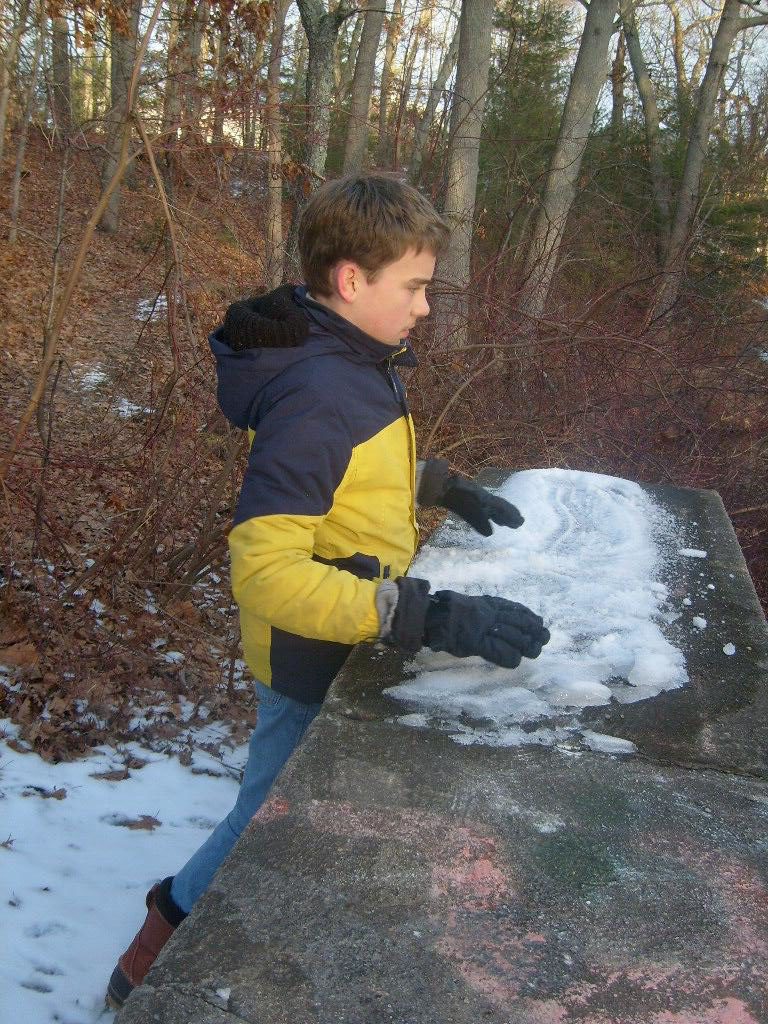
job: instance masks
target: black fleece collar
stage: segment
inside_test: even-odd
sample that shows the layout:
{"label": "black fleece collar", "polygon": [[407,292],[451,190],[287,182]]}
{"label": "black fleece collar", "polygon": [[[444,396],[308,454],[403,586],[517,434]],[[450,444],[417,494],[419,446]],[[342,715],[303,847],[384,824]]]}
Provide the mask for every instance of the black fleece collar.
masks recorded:
{"label": "black fleece collar", "polygon": [[404,340],[400,348],[378,341],[334,311],[309,296],[306,286],[297,286],[294,293],[295,302],[305,309],[310,318],[322,329],[342,339],[354,351],[378,363],[391,359],[392,363],[399,366],[413,367],[417,366],[417,359],[408,342]]}
{"label": "black fleece collar", "polygon": [[417,365],[416,357],[406,340],[399,350],[375,339],[332,310],[310,297],[305,286],[284,285],[268,293],[235,302],[227,309],[222,327],[217,333],[217,339],[234,351],[262,348],[292,348],[304,345],[314,327],[341,340],[358,356],[376,363],[391,360],[394,365],[412,367]]}

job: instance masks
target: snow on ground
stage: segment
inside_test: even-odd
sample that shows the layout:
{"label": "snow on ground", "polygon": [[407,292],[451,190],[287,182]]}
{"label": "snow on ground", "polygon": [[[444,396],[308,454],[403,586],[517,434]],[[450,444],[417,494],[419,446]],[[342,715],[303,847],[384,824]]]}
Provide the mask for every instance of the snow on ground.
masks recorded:
{"label": "snow on ground", "polygon": [[[235,801],[238,783],[217,760],[201,751],[195,753],[191,767],[183,767],[176,757],[154,753],[132,744],[118,751],[106,747],[79,761],[53,765],[30,753],[19,753],[0,740],[0,869],[4,915],[0,953],[0,1024],[90,1024],[95,1021],[111,1022],[114,1015],[103,1008],[104,989],[115,963],[144,919],[144,894],[157,879],[173,873],[187,860]],[[117,782],[97,775],[122,771],[127,756],[147,764],[129,770],[129,777]],[[227,757],[228,764],[244,764],[245,747]],[[7,739],[15,735],[15,728],[6,721],[1,725]]]}
{"label": "snow on ground", "polygon": [[[410,708],[399,720],[416,728],[431,725],[449,732],[457,742],[502,745],[568,743],[576,713],[586,706],[606,704],[612,697],[624,703],[647,698],[688,682],[684,656],[661,629],[680,618],[662,578],[664,561],[676,557],[706,557],[704,550],[680,547],[680,529],[671,515],[659,507],[639,485],[626,480],[601,475],[553,469],[521,472],[510,478],[499,493],[519,507],[527,522],[518,531],[496,526],[493,536],[486,539],[464,527],[449,527],[449,547],[425,547],[410,574],[430,580],[433,589],[455,589],[468,594],[492,594],[519,601],[542,615],[553,636],[538,660],[524,660],[519,669],[509,670],[487,664],[478,658],[460,660],[424,649],[410,664],[414,678],[386,691]],[[586,747],[597,748],[594,733],[585,742]],[[619,747],[606,741],[603,749]]]}
{"label": "snow on ground", "polygon": [[134,315],[134,320],[145,321],[154,321],[163,318],[167,315],[168,300],[166,294],[160,294],[150,298],[144,299],[138,301]]}

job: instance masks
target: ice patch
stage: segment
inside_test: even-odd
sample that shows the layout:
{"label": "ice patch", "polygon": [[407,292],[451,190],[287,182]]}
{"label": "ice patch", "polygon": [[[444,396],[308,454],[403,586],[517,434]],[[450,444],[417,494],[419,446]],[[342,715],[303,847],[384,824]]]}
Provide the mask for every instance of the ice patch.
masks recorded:
{"label": "ice patch", "polygon": [[706,618],[699,616],[693,616],[692,622],[698,629],[702,630],[706,628],[707,624]]}
{"label": "ice patch", "polygon": [[456,742],[501,745],[561,742],[560,722],[587,706],[644,699],[688,682],[683,653],[663,635],[660,624],[676,617],[665,605],[669,594],[661,576],[662,548],[676,550],[675,522],[638,484],[612,477],[561,470],[538,470],[518,473],[499,492],[519,507],[527,522],[517,531],[497,527],[493,536],[486,539],[457,528],[448,531],[451,547],[425,547],[415,562],[411,574],[429,580],[433,590],[452,589],[469,594],[492,594],[522,602],[542,615],[553,637],[539,658],[510,671],[475,658],[461,659],[423,649],[407,667],[415,677],[385,692],[408,705],[412,713],[404,722],[426,715],[430,725],[450,733]]}
{"label": "ice patch", "polygon": [[637,748],[633,742],[626,739],[593,732],[589,730],[582,730],[582,739],[585,745],[591,750],[598,752],[613,754],[632,754],[636,752]]}
{"label": "ice patch", "polygon": [[732,642],[728,642],[730,643],[725,644],[722,649],[724,654],[728,656],[733,656],[736,652],[736,646]]}
{"label": "ice patch", "polygon": [[682,548],[677,552],[684,557],[697,558],[707,558],[707,551],[705,550],[690,548]]}

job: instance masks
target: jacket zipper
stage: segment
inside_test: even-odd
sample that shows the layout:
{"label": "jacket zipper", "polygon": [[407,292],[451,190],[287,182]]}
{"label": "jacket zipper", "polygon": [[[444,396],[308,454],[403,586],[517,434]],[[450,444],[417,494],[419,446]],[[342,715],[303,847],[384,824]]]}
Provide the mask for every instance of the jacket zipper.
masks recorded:
{"label": "jacket zipper", "polygon": [[386,358],[386,375],[395,396],[406,418],[409,414],[405,393],[401,383],[392,368],[392,360],[398,355],[406,349],[402,349]]}
{"label": "jacket zipper", "polygon": [[418,537],[418,527],[416,519],[415,500],[415,478],[416,456],[415,444],[405,392],[397,374],[393,371],[392,360],[406,349],[402,349],[386,358],[386,375],[395,396],[402,410],[408,433],[409,456],[411,465],[411,521],[417,539]]}

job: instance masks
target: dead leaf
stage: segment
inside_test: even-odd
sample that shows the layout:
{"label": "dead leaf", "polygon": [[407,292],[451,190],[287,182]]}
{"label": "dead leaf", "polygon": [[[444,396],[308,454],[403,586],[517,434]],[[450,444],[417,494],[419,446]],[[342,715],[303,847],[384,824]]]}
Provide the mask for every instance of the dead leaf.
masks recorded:
{"label": "dead leaf", "polygon": [[108,781],[122,781],[130,777],[130,773],[126,767],[122,768],[100,772],[89,773],[91,777]]}
{"label": "dead leaf", "polygon": [[27,642],[20,642],[11,645],[0,650],[0,663],[23,668],[35,666],[37,664],[39,656],[34,644]]}
{"label": "dead leaf", "polygon": [[138,818],[128,820],[118,823],[122,826],[132,830],[143,830],[152,831],[163,824],[157,819],[150,815],[142,815]]}
{"label": "dead leaf", "polygon": [[44,799],[51,799],[62,800],[67,797],[67,791],[62,787],[50,790],[40,786],[30,785],[22,793],[22,797],[38,796]]}

